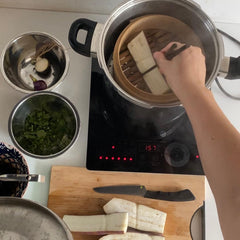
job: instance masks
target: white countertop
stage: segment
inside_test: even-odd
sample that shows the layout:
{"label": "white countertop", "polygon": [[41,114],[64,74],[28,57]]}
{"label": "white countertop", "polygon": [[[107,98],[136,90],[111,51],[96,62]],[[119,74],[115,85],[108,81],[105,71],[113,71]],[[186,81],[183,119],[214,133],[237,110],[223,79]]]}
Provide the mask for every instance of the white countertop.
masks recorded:
{"label": "white countertop", "polygon": [[[82,56],[73,51],[68,42],[68,31],[73,21],[78,18],[88,18],[100,22],[104,22],[107,16],[99,15],[56,12],[8,9],[0,8],[0,49],[1,53],[7,43],[13,38],[26,32],[37,31],[49,33],[57,38],[67,49],[70,60],[69,69],[65,79],[61,85],[53,90],[67,97],[74,104],[78,111],[81,124],[79,137],[71,148],[66,152],[57,158],[45,160],[40,160],[26,156],[25,157],[28,163],[30,172],[46,175],[46,184],[29,184],[24,197],[33,200],[46,206],[48,198],[48,186],[51,167],[53,165],[85,166],[87,143],[88,120],[91,64],[91,58]],[[2,111],[5,113],[0,115],[0,130],[1,136],[0,140],[13,145],[8,133],[8,117],[15,104],[26,95],[17,91],[7,84],[1,73],[0,75],[0,98],[2,102]]]}
{"label": "white countertop", "polygon": [[[63,43],[67,50],[70,58],[70,65],[68,73],[62,84],[54,90],[70,99],[77,109],[79,113],[81,122],[81,127],[79,137],[72,147],[62,155],[54,159],[42,160],[32,158],[28,156],[24,156],[28,163],[29,167],[30,173],[42,174],[46,176],[46,184],[34,183],[30,183],[24,196],[26,198],[37,202],[43,205],[47,205],[51,165],[55,165],[86,166],[87,135],[88,127],[89,100],[91,67],[91,59],[80,55],[74,52],[70,47],[68,41],[68,31],[72,23],[75,19],[84,17],[93,20],[104,23],[107,18],[106,15],[87,14],[63,12],[37,11],[31,10],[23,10],[0,8],[0,51],[2,51],[6,44],[15,37],[25,32],[38,31],[49,33],[54,36]],[[8,118],[11,111],[17,102],[26,95],[17,91],[8,85],[0,73],[0,97],[1,103],[0,126],[0,141],[13,145],[8,134]],[[217,217],[215,202],[208,184],[206,182],[206,240],[223,240]],[[223,111],[235,127],[240,131],[240,101],[233,100],[225,96],[213,82],[212,89],[216,100]],[[240,40],[240,24],[236,24],[216,23],[217,27],[221,28]],[[235,56],[240,55],[240,47],[226,41],[226,56]],[[232,91],[238,86],[239,97],[240,95],[240,81],[231,82],[225,80],[224,85]]]}

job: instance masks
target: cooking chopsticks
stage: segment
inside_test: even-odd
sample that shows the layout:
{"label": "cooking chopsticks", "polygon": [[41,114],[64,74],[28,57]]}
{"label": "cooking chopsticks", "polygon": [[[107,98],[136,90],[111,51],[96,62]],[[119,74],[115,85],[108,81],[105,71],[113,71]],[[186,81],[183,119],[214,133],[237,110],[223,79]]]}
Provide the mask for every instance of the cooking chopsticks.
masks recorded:
{"label": "cooking chopsticks", "polygon": [[177,44],[175,42],[165,54],[166,59],[168,60],[172,60],[172,58],[173,58],[179,54],[186,49],[190,47],[190,45],[186,44],[185,44],[181,47],[176,50],[175,49],[177,48]]}

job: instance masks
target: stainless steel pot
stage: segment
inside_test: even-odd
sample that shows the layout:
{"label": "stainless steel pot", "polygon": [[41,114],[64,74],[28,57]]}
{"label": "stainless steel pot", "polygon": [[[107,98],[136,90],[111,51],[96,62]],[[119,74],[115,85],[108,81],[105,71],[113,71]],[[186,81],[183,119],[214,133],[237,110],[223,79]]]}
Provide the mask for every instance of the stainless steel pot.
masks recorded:
{"label": "stainless steel pot", "polygon": [[[131,0],[121,5],[110,15],[105,24],[101,24],[87,19],[77,19],[72,25],[69,32],[69,40],[70,44],[75,51],[86,56],[97,56],[98,60],[100,66],[111,83],[121,96],[133,103],[145,108],[149,108],[158,107],[156,108],[179,106],[181,103],[177,101],[173,103],[165,104],[158,103],[154,104],[141,101],[135,98],[122,89],[115,81],[109,69],[108,64],[112,56],[113,50],[118,37],[123,30],[128,24],[131,19],[148,14],[161,14],[173,17],[188,25],[197,35],[201,41],[205,52],[207,69],[206,82],[206,87],[210,87],[217,75],[221,74],[229,78],[234,78],[233,73],[236,75],[235,68],[230,66],[230,62],[234,62],[235,65],[238,64],[234,59],[224,57],[224,48],[222,38],[214,24],[211,20],[201,9],[197,4],[189,0]],[[87,30],[87,35],[86,40],[83,44],[77,41],[77,35],[80,29]],[[228,71],[233,68],[233,71],[229,72]]]}

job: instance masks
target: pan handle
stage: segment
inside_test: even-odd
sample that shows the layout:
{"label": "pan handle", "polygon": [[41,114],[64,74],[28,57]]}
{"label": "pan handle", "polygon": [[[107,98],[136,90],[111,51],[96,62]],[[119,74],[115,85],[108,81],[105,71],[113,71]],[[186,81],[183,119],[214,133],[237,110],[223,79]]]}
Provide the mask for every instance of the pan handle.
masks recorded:
{"label": "pan handle", "polygon": [[229,80],[240,79],[240,56],[236,58],[234,57],[224,57],[222,60],[219,72],[219,76]]}
{"label": "pan handle", "polygon": [[234,57],[230,57],[229,66],[228,72],[225,78],[228,79],[232,80],[235,79],[240,79],[240,56],[236,58]]}
{"label": "pan handle", "polygon": [[[236,79],[240,79],[240,56],[235,58],[236,57],[226,57],[226,56],[222,59],[219,71],[219,76],[229,80]],[[226,37],[235,43],[239,45],[240,45],[240,41],[220,29],[217,29],[220,34]],[[223,39],[221,38],[220,38],[221,40]],[[223,43],[222,44],[223,46]]]}
{"label": "pan handle", "polygon": [[[91,51],[91,44],[95,28],[97,24],[97,22],[88,19],[80,18],[82,19],[78,19],[72,23],[72,24],[69,31],[68,38],[69,43],[73,49],[74,50],[78,53],[85,56],[90,57]],[[78,42],[77,37],[79,30],[86,30],[87,32],[85,43],[82,43]]]}

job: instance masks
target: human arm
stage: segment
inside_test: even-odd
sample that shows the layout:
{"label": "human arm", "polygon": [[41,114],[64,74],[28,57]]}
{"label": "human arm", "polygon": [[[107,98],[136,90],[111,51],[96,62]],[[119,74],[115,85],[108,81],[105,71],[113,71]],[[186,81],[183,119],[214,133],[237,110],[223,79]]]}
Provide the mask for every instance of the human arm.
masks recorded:
{"label": "human arm", "polygon": [[166,60],[163,53],[172,45],[170,44],[160,52],[155,53],[154,56],[161,71],[164,75],[169,85],[176,95],[180,100],[185,108],[191,122],[194,132],[203,167],[216,201],[222,232],[226,240],[234,239],[238,239],[240,235],[240,134],[232,125],[225,116],[215,101],[211,91],[205,87],[205,73],[206,75],[205,59],[201,52],[200,48],[195,47],[191,47],[181,53],[170,61]]}

